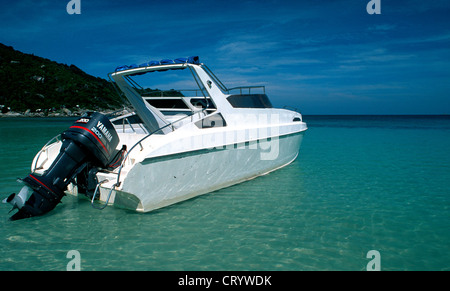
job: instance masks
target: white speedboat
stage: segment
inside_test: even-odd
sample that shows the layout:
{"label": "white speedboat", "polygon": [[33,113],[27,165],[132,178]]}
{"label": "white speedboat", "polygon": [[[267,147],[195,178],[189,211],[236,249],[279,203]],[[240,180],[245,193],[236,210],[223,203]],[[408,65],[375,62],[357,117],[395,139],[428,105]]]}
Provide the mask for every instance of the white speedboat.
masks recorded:
{"label": "white speedboat", "polygon": [[[79,119],[55,141],[45,145],[32,161],[31,174],[21,181],[26,184],[18,195],[13,194],[5,200],[20,209],[11,219],[18,219],[42,214],[54,208],[65,193],[90,198],[94,207],[101,208],[110,205],[142,212],[147,212],[248,180],[283,167],[295,160],[298,155],[303,134],[307,127],[298,111],[274,108],[266,95],[264,86],[226,87],[197,56],[172,60],[152,61],[144,64],[118,67],[109,77],[118,90],[128,101],[130,110],[124,110],[120,116],[108,117],[99,113],[89,113]],[[159,87],[164,79],[163,74],[167,74],[173,85],[164,90],[149,89]],[[148,85],[153,76],[159,83]],[[188,89],[171,89],[178,84]]]}

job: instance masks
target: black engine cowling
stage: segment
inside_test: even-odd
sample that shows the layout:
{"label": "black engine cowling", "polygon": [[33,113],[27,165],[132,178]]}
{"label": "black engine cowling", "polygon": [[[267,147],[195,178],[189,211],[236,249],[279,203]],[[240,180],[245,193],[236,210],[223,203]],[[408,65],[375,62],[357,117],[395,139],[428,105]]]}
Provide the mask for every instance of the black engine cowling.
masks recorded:
{"label": "black engine cowling", "polygon": [[14,207],[20,209],[9,219],[16,220],[44,214],[52,210],[61,200],[67,187],[82,170],[88,165],[100,168],[107,168],[111,161],[115,159],[119,151],[115,148],[119,145],[119,138],[112,124],[106,116],[97,112],[86,114],[79,119],[68,129],[62,133],[62,145],[58,155],[49,168],[42,176],[31,174],[21,180],[25,185],[18,194],[13,193],[3,201],[11,203]]}

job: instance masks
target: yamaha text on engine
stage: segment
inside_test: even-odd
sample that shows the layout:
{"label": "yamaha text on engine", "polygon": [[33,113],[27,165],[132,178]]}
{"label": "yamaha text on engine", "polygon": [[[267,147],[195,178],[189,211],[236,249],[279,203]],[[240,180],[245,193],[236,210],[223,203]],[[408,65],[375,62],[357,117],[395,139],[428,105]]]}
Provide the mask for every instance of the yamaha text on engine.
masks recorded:
{"label": "yamaha text on engine", "polygon": [[24,185],[18,194],[13,193],[2,202],[9,203],[13,205],[13,210],[17,208],[19,210],[9,218],[15,220],[42,215],[52,210],[61,200],[68,185],[76,179],[77,187],[82,187],[89,193],[88,189],[92,189],[92,184],[96,185],[96,174],[99,169],[109,169],[111,164],[117,164],[117,160],[122,157],[121,150],[116,149],[119,143],[119,138],[112,124],[106,116],[97,112],[85,114],[79,119],[68,129],[62,133],[62,145],[58,155],[51,165],[41,176],[34,173],[30,174],[23,179],[19,179]]}

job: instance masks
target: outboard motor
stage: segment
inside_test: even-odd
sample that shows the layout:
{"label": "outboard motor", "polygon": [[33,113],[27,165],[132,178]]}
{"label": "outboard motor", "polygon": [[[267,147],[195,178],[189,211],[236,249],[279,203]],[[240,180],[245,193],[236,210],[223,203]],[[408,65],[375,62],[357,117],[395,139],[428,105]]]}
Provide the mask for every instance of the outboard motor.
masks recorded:
{"label": "outboard motor", "polygon": [[42,176],[31,174],[21,180],[25,185],[18,194],[13,193],[2,202],[13,204],[13,209],[20,209],[10,219],[15,220],[42,215],[52,210],[60,201],[69,183],[88,165],[100,168],[107,168],[111,160],[115,160],[119,151],[116,150],[119,140],[117,133],[108,118],[104,115],[97,112],[86,114],[79,119],[68,129],[62,133],[62,145],[58,155],[49,168]]}

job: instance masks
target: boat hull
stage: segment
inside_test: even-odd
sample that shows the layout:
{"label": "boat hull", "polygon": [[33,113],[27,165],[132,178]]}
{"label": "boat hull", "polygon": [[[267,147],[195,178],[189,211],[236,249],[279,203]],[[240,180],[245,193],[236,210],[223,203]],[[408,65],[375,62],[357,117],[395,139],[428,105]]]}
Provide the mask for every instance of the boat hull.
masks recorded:
{"label": "boat hull", "polygon": [[[143,212],[147,212],[189,199],[197,196],[215,191],[266,174],[289,164],[297,158],[303,136],[303,132],[273,138],[269,141],[265,140],[256,141],[243,144],[233,144],[219,148],[207,149],[146,159],[134,166],[125,179],[121,189],[112,191],[109,203],[117,207]],[[105,202],[110,192],[110,188],[100,188],[100,201]]]}

